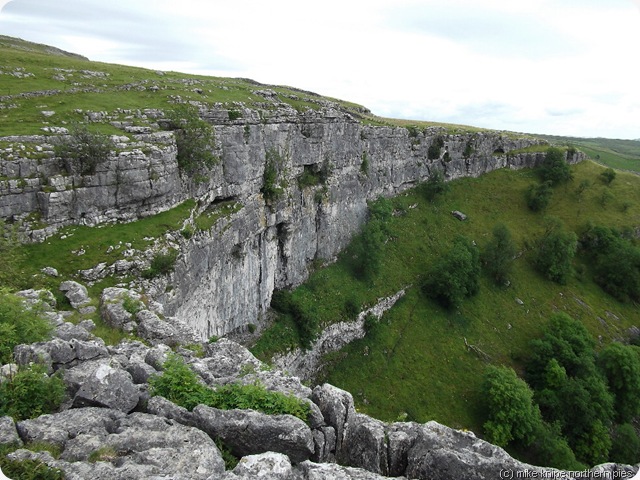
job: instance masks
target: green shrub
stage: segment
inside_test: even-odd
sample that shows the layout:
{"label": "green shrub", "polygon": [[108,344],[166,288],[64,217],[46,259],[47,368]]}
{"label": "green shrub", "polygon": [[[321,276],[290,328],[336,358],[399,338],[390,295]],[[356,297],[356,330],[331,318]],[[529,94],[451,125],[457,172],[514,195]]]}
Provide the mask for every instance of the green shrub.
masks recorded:
{"label": "green shrub", "polygon": [[215,439],[215,443],[221,455],[225,465],[225,468],[227,471],[232,470],[236,467],[240,459],[232,453],[231,449],[219,438]]}
{"label": "green shrub", "polygon": [[534,435],[534,439],[531,445],[527,449],[529,453],[535,460],[535,465],[544,465],[559,469],[576,471],[585,470],[586,466],[577,460],[573,451],[560,431],[557,425],[552,425],[542,422]]}
{"label": "green shrub", "polygon": [[306,290],[299,290],[298,295],[292,301],[290,308],[290,313],[296,325],[301,346],[306,349],[310,348],[317,335],[319,327],[319,317],[316,304],[311,293]]}
{"label": "green shrub", "polygon": [[152,395],[159,395],[189,410],[200,404],[220,409],[252,409],[268,414],[287,414],[295,416],[306,422],[310,411],[307,403],[293,396],[267,390],[264,386],[257,384],[248,385],[232,384],[221,386],[213,390],[201,383],[195,373],[178,355],[172,355],[165,362],[162,375],[154,376],[149,380]]}
{"label": "green shrub", "polygon": [[516,253],[516,246],[512,239],[509,229],[503,224],[498,224],[493,231],[493,237],[486,245],[482,253],[481,257],[486,271],[493,280],[499,285],[504,285],[508,278],[511,271]]}
{"label": "green shrub", "polygon": [[621,301],[640,301],[640,249],[620,234],[617,230],[601,226],[589,225],[580,236],[580,245],[582,252],[586,255],[593,267],[594,280],[601,288],[614,297]]}
{"label": "green shrub", "polygon": [[363,227],[361,233],[353,240],[349,250],[352,266],[355,276],[363,280],[372,280],[380,270],[382,258],[382,248],[390,233],[388,225],[392,215],[393,209],[391,202],[387,199],[380,197],[375,201],[369,203],[369,220]]}
{"label": "green shrub", "polygon": [[629,422],[615,427],[612,437],[612,444],[610,456],[610,461],[623,464],[637,464],[640,453],[640,440],[633,426]]}
{"label": "green shrub", "polygon": [[281,154],[276,149],[270,149],[266,151],[265,169],[263,175],[263,184],[260,190],[266,201],[271,202],[278,200],[284,192],[284,190],[279,179],[280,175],[280,170],[283,168],[284,160]]}
{"label": "green shrub", "polygon": [[143,302],[130,296],[130,295],[126,294],[123,299],[122,305],[125,310],[132,315],[136,315],[137,313],[145,308],[145,306]]}
{"label": "green shrub", "polygon": [[579,201],[581,200],[584,193],[591,185],[591,182],[587,179],[585,179],[581,181],[576,190],[576,197],[577,195]]}
{"label": "green shrub", "polygon": [[54,146],[54,154],[65,161],[66,170],[71,174],[89,175],[95,173],[97,166],[108,161],[111,151],[114,147],[113,143],[108,135],[90,132],[86,125],[79,125],[77,124],[72,127],[71,132],[68,136],[60,138]]}
{"label": "green shrub", "polygon": [[553,192],[550,182],[545,182],[538,185],[530,185],[526,193],[526,198],[529,209],[535,212],[544,211],[549,205]]}
{"label": "green shrub", "polygon": [[427,155],[429,160],[435,160],[440,158],[441,149],[444,147],[444,138],[441,136],[436,136],[433,140],[431,144],[428,149]]}
{"label": "green shrub", "polygon": [[565,285],[572,271],[572,265],[577,247],[577,238],[574,232],[565,231],[561,224],[555,223],[537,240],[534,253],[533,263],[537,270],[550,280]]}
{"label": "green shrub", "polygon": [[240,111],[234,110],[229,110],[228,113],[229,116],[229,120],[233,121],[238,119],[242,117],[242,113]]}
{"label": "green shrub", "polygon": [[377,316],[371,313],[369,313],[365,316],[364,321],[364,330],[366,333],[370,333],[375,327],[379,322],[379,320]]}
{"label": "green shrub", "polygon": [[405,127],[407,130],[410,138],[416,138],[419,136],[421,132],[418,126],[414,125],[410,125]]}
{"label": "green shrub", "polygon": [[344,311],[345,315],[348,319],[355,319],[360,312],[360,305],[358,301],[355,297],[351,296],[346,299],[344,307]]}
{"label": "green shrub", "polygon": [[604,378],[596,367],[595,342],[583,324],[562,312],[552,316],[543,330],[543,337],[530,342],[530,357],[526,366],[528,380],[535,392],[535,397],[545,420],[550,424],[556,424],[580,461],[589,464],[596,464],[605,462],[611,445],[609,430],[614,414],[614,398],[608,389]]}
{"label": "green shrub", "polygon": [[438,169],[433,169],[430,173],[428,180],[422,185],[422,190],[423,194],[428,201],[433,202],[437,197],[446,193],[449,189],[449,185],[445,182],[444,175],[442,171]]}
{"label": "green shrub", "polygon": [[604,187],[599,198],[599,202],[604,209],[607,205],[613,201],[615,197],[613,193],[608,189]]}
{"label": "green shrub", "polygon": [[607,168],[599,175],[602,180],[606,185],[610,185],[616,177],[616,171],[611,168]]}
{"label": "green shrub", "polygon": [[151,261],[149,269],[145,270],[142,274],[143,277],[149,279],[162,275],[166,275],[172,272],[174,269],[178,254],[178,251],[174,249],[170,249],[167,253],[156,253]]}
{"label": "green shrub", "polygon": [[52,330],[52,326],[49,321],[42,317],[37,307],[25,307],[22,298],[10,293],[5,289],[0,288],[0,363],[8,363],[12,360],[13,350],[16,345],[24,343],[32,343],[44,340],[49,336]]}
{"label": "green shrub", "polygon": [[614,395],[616,415],[618,420],[622,422],[627,422],[640,415],[640,356],[634,347],[616,343],[611,343],[601,351],[598,357],[598,365],[606,377],[609,391]]}
{"label": "green shrub", "polygon": [[215,139],[213,127],[199,116],[198,108],[184,103],[167,112],[168,128],[174,130],[177,149],[177,160],[179,169],[183,172],[191,175],[204,168],[209,169],[214,166],[217,160],[213,153]]}
{"label": "green shrub", "polygon": [[468,159],[468,158],[475,153],[475,149],[472,146],[471,141],[468,141],[465,146],[465,148],[463,152],[463,158]]}
{"label": "green shrub", "polygon": [[362,151],[360,171],[365,175],[368,175],[369,171],[369,162],[368,155],[366,151]]}
{"label": "green shrub", "polygon": [[453,245],[449,251],[437,261],[422,283],[422,290],[428,296],[436,300],[446,308],[458,308],[465,298],[475,295],[479,290],[479,280],[481,268],[479,252],[468,239],[459,235],[454,241]]}
{"label": "green shrub", "polygon": [[35,364],[28,368],[22,368],[11,378],[0,384],[0,416],[11,416],[17,421],[35,417],[55,411],[60,406],[65,394],[64,382],[57,375],[47,376],[45,366]]}
{"label": "green shrub", "polygon": [[564,183],[572,179],[572,175],[569,164],[565,161],[565,154],[561,149],[554,147],[550,147],[547,151],[545,158],[539,170],[542,182],[550,182],[552,186]]}
{"label": "green shrub", "polygon": [[483,427],[489,441],[503,447],[514,440],[528,446],[533,440],[534,436],[542,421],[540,411],[533,400],[533,392],[525,382],[519,378],[511,368],[490,366],[485,373],[481,389],[485,412],[487,419]]}

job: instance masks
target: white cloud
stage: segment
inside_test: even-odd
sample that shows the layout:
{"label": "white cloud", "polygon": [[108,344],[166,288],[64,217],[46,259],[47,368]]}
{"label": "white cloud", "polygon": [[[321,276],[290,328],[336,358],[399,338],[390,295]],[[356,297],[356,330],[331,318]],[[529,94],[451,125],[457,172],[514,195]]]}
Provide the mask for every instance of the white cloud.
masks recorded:
{"label": "white cloud", "polygon": [[635,46],[640,44],[638,0],[544,0],[515,2],[508,0],[372,0],[366,3],[328,0],[320,4],[304,4],[291,0],[237,0],[233,2],[218,0],[136,0],[64,0],[12,0],[0,14],[0,31],[80,53],[93,59],[156,68],[252,78],[263,83],[285,84],[361,103],[381,115],[463,123],[501,129],[588,136],[640,137],[636,119],[640,102],[633,71]]}

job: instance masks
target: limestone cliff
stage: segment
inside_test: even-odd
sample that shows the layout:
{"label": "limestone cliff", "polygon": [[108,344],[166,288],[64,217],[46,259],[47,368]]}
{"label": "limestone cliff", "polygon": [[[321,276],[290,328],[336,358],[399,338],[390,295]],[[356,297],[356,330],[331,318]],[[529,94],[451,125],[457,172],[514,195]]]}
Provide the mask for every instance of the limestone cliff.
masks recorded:
{"label": "limestone cliff", "polygon": [[[425,129],[365,125],[349,114],[329,106],[300,113],[286,105],[273,110],[242,110],[240,117],[231,121],[227,110],[201,110],[201,115],[214,125],[216,139],[215,154],[221,159],[206,175],[194,179],[181,176],[176,159],[176,146],[172,133],[128,127],[129,136],[115,137],[117,151],[91,175],[70,175],[64,168],[64,160],[53,156],[53,137],[7,137],[0,139],[11,146],[3,150],[0,170],[0,218],[32,221],[27,233],[37,242],[65,224],[95,225],[112,221],[128,221],[169,209],[188,198],[198,199],[197,215],[225,202],[235,202],[236,208],[207,231],[180,240],[181,253],[167,294],[163,285],[150,288],[167,312],[189,323],[201,338],[224,334],[260,321],[266,312],[274,290],[298,285],[306,279],[313,260],[332,260],[366,220],[368,199],[395,195],[426,180],[436,168],[443,171],[447,179],[479,175],[498,168],[535,167],[544,157],[544,153],[516,153],[544,141],[497,132],[449,133],[439,126]],[[272,189],[274,196],[265,194],[265,168],[273,169]],[[162,112],[137,112],[146,118],[161,118]],[[582,154],[577,154],[567,160],[579,161]]]}

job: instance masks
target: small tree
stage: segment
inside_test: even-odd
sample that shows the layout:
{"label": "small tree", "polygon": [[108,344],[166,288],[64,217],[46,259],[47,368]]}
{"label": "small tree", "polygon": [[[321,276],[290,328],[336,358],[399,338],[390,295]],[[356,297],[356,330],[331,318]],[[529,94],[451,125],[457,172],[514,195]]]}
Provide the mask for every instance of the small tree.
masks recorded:
{"label": "small tree", "polygon": [[444,175],[442,171],[438,169],[434,169],[431,173],[429,179],[423,185],[423,192],[425,196],[428,200],[432,202],[439,196],[445,193],[449,190],[449,186],[444,179]]}
{"label": "small tree", "polygon": [[492,239],[488,242],[483,251],[481,257],[486,271],[497,284],[502,285],[507,281],[513,265],[514,257],[516,253],[516,246],[512,239],[509,229],[503,224],[499,224],[494,228]]}
{"label": "small tree", "polygon": [[77,124],[72,127],[71,132],[68,136],[61,137],[54,146],[54,154],[64,160],[68,172],[72,174],[88,175],[94,174],[98,165],[107,161],[114,146],[109,136],[98,133],[90,132],[86,125],[81,125]]}
{"label": "small tree", "polygon": [[623,345],[619,343],[611,343],[601,352],[598,358],[598,363],[607,380],[609,390],[614,395],[616,412],[618,419],[623,422],[630,421],[640,413],[640,357],[635,347]]}
{"label": "small tree", "polygon": [[524,380],[520,379],[511,368],[490,366],[486,371],[481,389],[487,419],[483,427],[489,441],[503,447],[512,441],[518,441],[525,445],[530,444],[534,438],[534,433],[540,428],[541,420],[540,411],[533,401],[533,392]]}
{"label": "small tree", "polygon": [[371,280],[380,270],[382,258],[382,248],[390,232],[389,231],[388,223],[392,215],[393,209],[391,202],[387,199],[380,197],[375,201],[369,203],[369,220],[364,226],[361,233],[354,241],[352,245],[351,250],[353,265],[356,276],[364,280]]}
{"label": "small tree", "polygon": [[425,294],[435,299],[445,307],[450,308],[459,307],[465,298],[475,295],[479,289],[479,278],[481,269],[478,249],[465,237],[460,236],[455,239],[452,247],[433,267],[422,284],[422,288]]}
{"label": "small tree", "polygon": [[611,168],[606,168],[600,175],[600,176],[602,180],[606,185],[610,185],[616,177],[616,171]]}
{"label": "small tree", "polygon": [[437,160],[440,156],[441,150],[444,146],[445,142],[443,137],[438,135],[433,140],[427,151],[429,161],[430,160]]}
{"label": "small tree", "polygon": [[535,212],[544,211],[549,205],[553,192],[551,186],[551,182],[547,181],[538,185],[530,185],[526,193],[526,198],[529,209]]}
{"label": "small tree", "polygon": [[215,142],[213,127],[200,117],[197,107],[184,104],[176,107],[167,113],[169,129],[174,130],[177,149],[177,160],[180,170],[191,175],[202,168],[210,168],[216,163],[217,159],[212,152]]}
{"label": "small tree", "polygon": [[572,271],[572,264],[577,248],[577,238],[574,232],[565,231],[559,223],[554,223],[547,230],[542,237],[537,240],[536,245],[533,262],[538,271],[550,280],[560,284],[566,284],[568,278]]}
{"label": "small tree", "polygon": [[547,151],[545,159],[540,168],[540,175],[543,182],[551,182],[552,185],[556,185],[567,182],[573,178],[570,168],[565,159],[565,154],[561,149],[554,147],[550,147]]}

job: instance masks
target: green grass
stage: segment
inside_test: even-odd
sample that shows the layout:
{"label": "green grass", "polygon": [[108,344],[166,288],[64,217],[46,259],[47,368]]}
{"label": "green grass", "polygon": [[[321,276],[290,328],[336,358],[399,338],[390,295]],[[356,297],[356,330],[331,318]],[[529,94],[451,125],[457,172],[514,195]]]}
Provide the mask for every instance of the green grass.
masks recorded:
{"label": "green grass", "polygon": [[[20,69],[26,76],[19,78],[12,75],[1,75],[0,96],[11,96],[2,103],[11,104],[12,108],[0,110],[0,136],[42,133],[41,128],[47,125],[61,125],[66,122],[83,120],[83,113],[77,113],[76,109],[86,111],[103,111],[123,119],[131,113],[117,113],[119,109],[133,110],[153,108],[164,109],[171,108],[177,95],[184,100],[194,100],[210,106],[216,104],[235,112],[238,108],[235,102],[242,102],[249,107],[258,107],[264,111],[277,108],[275,103],[286,103],[300,111],[311,109],[317,110],[324,102],[331,101],[349,113],[367,110],[361,106],[288,87],[264,85],[248,80],[185,74],[176,72],[160,72],[141,68],[90,61],[86,59],[52,53],[48,47],[7,37],[0,36],[0,65],[3,71],[11,72]],[[268,89],[277,92],[275,102],[271,104],[262,96],[253,92]],[[105,121],[99,123],[100,130],[106,133],[117,133],[116,129]],[[34,98],[24,98],[19,94],[49,91],[44,95],[39,95]],[[53,116],[45,117],[41,111],[55,111]],[[100,72],[102,76],[88,75],[82,71]]]}
{"label": "green grass", "polygon": [[588,155],[590,159],[607,166],[617,169],[640,173],[640,141],[636,140],[606,139],[608,138],[585,138],[565,137],[546,135],[536,135],[551,142],[567,145],[571,145],[577,147]]}
{"label": "green grass", "polygon": [[[35,273],[45,266],[51,266],[57,269],[63,278],[72,276],[79,270],[91,268],[102,262],[113,262],[122,258],[122,251],[128,248],[125,244],[130,243],[133,249],[144,249],[153,242],[144,238],[157,238],[168,232],[180,230],[184,221],[188,218],[195,205],[195,200],[188,200],[174,208],[156,215],[150,216],[134,222],[104,225],[96,227],[78,226],[66,227],[54,236],[41,243],[22,246],[25,254],[24,270],[30,273]],[[83,255],[73,254],[73,252],[85,251]],[[108,253],[109,247],[118,247]]]}
{"label": "green grass", "polygon": [[234,200],[229,200],[214,205],[203,212],[199,216],[195,218],[195,224],[197,228],[203,231],[208,231],[222,218],[226,218],[242,209],[244,205]]}
{"label": "green grass", "polygon": [[[477,178],[461,179],[450,183],[451,190],[432,205],[415,190],[393,199],[397,213],[390,222],[392,236],[385,246],[380,274],[370,282],[357,281],[350,272],[348,249],[333,266],[316,271],[305,284],[294,291],[293,296],[312,295],[322,325],[346,319],[345,303],[350,297],[360,305],[371,305],[378,299],[411,284],[406,295],[366,337],[329,356],[325,373],[319,381],[325,380],[353,393],[358,409],[383,420],[405,418],[422,421],[434,419],[454,427],[469,428],[480,433],[482,420],[475,407],[485,361],[466,348],[465,340],[489,355],[493,363],[511,365],[519,371],[530,339],[539,335],[541,326],[553,311],[562,310],[583,321],[595,337],[601,335],[605,342],[624,334],[626,328],[640,322],[640,313],[635,305],[623,304],[606,294],[591,279],[588,272],[573,277],[563,287],[546,280],[534,270],[529,261],[528,242],[543,232],[545,215],[560,218],[570,229],[577,230],[588,221],[618,227],[635,227],[640,220],[640,177],[620,172],[609,188],[598,179],[603,167],[588,161],[573,167],[574,181],[555,188],[551,205],[544,215],[533,213],[527,208],[524,193],[530,184],[538,181],[537,173],[530,170],[499,170]],[[483,247],[497,223],[506,223],[522,255],[516,260],[510,288],[497,287],[487,278],[482,278],[480,294],[466,301],[459,310],[447,311],[422,295],[417,287],[419,280],[436,258],[447,250],[456,235],[463,234]],[[267,360],[273,353],[291,348],[296,342],[295,326],[287,319],[275,323],[251,350]],[[613,200],[604,208],[599,200],[605,188],[613,194]],[[457,209],[468,215],[468,221],[460,222],[449,213]],[[580,197],[575,193],[579,184],[587,179],[592,183]],[[516,297],[524,302],[523,306],[516,303]],[[632,205],[624,211],[624,202]]]}

